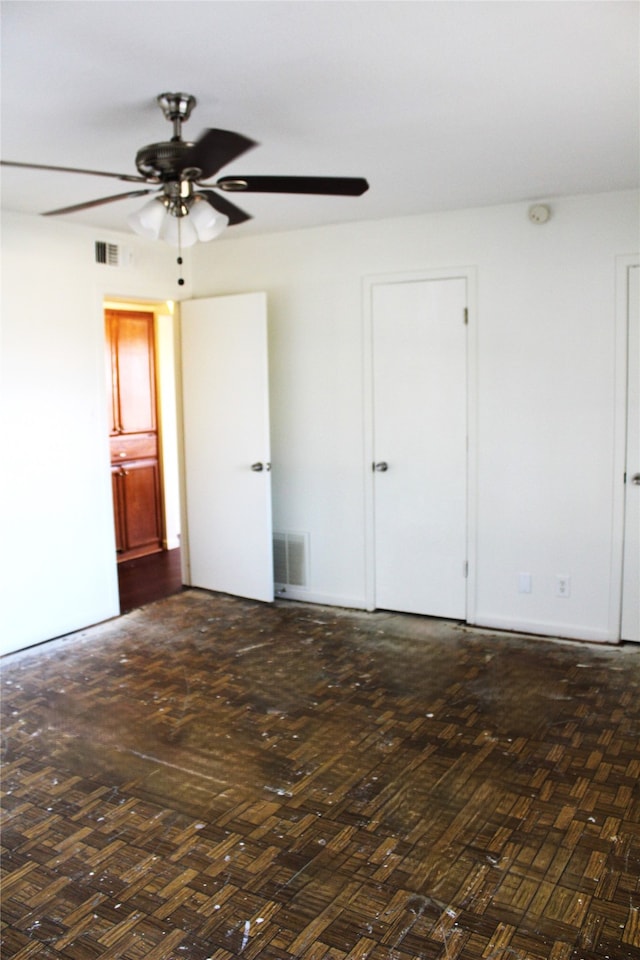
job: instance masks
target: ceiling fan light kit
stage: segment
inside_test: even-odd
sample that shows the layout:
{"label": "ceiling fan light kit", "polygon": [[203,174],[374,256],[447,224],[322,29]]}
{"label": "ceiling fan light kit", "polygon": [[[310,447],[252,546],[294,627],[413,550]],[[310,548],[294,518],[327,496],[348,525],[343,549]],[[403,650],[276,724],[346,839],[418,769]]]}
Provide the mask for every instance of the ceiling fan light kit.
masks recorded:
{"label": "ceiling fan light kit", "polygon": [[126,219],[132,230],[139,235],[152,240],[162,239],[172,246],[179,247],[188,247],[198,242],[207,242],[220,235],[229,224],[228,217],[214,210],[204,198],[197,194],[191,198],[190,205],[169,202],[165,197],[154,197]]}
{"label": "ceiling fan light kit", "polygon": [[366,179],[353,177],[226,176],[213,183],[204,183],[221,169],[257,145],[253,140],[235,132],[209,128],[193,143],[182,139],[182,123],[188,120],[197,101],[193,95],[179,92],[159,94],[157,101],[166,119],[174,125],[172,139],[143,146],[136,154],[137,175],[132,175],[13,161],[0,161],[2,165],[110,177],[133,183],[150,184],[150,188],[134,190],[46,212],[46,216],[67,214],[120,200],[155,193],[153,197],[127,219],[133,231],[149,239],[160,239],[179,248],[214,239],[226,228],[250,220],[251,216],[217,192],[252,192],[339,196],[360,196],[369,188]]}

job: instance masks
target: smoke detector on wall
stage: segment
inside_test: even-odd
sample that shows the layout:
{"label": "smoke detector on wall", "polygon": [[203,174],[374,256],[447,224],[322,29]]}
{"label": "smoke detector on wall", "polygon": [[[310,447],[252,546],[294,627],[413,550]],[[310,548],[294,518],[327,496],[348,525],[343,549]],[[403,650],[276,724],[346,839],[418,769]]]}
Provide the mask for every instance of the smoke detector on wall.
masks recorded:
{"label": "smoke detector on wall", "polygon": [[545,223],[549,220],[551,215],[550,208],[544,204],[533,204],[528,211],[528,216],[530,221],[535,224],[541,224]]}

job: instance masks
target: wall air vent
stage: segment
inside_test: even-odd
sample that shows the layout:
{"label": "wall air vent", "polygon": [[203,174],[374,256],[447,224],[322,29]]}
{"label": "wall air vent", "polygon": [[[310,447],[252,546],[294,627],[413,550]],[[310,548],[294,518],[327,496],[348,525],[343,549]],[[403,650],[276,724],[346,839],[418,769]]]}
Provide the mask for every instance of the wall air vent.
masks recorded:
{"label": "wall air vent", "polygon": [[118,266],[120,262],[119,249],[119,245],[100,241],[95,241],[95,259],[96,263],[114,266]]}
{"label": "wall air vent", "polygon": [[307,586],[308,574],[309,533],[284,532],[273,532],[274,580],[277,585],[286,585],[303,587]]}

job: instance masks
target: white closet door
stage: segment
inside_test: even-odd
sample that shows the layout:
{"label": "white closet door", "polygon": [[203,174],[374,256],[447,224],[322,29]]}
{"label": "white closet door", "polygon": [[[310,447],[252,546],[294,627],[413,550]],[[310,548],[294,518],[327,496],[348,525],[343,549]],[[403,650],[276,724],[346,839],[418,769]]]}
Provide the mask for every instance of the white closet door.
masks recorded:
{"label": "white closet door", "polygon": [[466,545],[467,541],[466,480],[466,283],[464,278],[373,284],[372,297],[373,354],[375,605],[379,608],[459,619],[466,617]]}
{"label": "white closet door", "polygon": [[189,581],[190,585],[263,601],[273,601],[273,579],[266,294],[252,294],[186,301],[181,304],[182,354],[187,531]]}
{"label": "white closet door", "polygon": [[628,269],[628,361],[627,436],[625,502],[625,516],[622,619],[621,624],[621,640],[640,642],[640,267],[635,266]]}

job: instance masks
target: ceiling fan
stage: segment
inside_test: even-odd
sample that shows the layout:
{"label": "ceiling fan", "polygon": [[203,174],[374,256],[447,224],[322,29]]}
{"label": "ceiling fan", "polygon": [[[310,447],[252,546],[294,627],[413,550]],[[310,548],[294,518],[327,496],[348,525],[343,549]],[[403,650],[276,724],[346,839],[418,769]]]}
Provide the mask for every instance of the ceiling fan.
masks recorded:
{"label": "ceiling fan", "polygon": [[225,176],[212,183],[205,183],[222,168],[258,144],[236,132],[207,128],[194,143],[182,140],[182,125],[189,117],[196,104],[196,97],[185,93],[163,93],[156,98],[166,118],[174,125],[172,139],[141,147],[136,156],[137,175],[10,161],[0,161],[7,166],[109,177],[132,183],[143,183],[151,186],[47,211],[44,216],[67,214],[120,200],[151,194],[156,195],[128,219],[133,230],[152,239],[163,239],[175,246],[181,247],[212,239],[228,225],[238,225],[252,217],[219,193],[258,192],[273,193],[360,196],[369,188],[364,178],[293,176]]}

